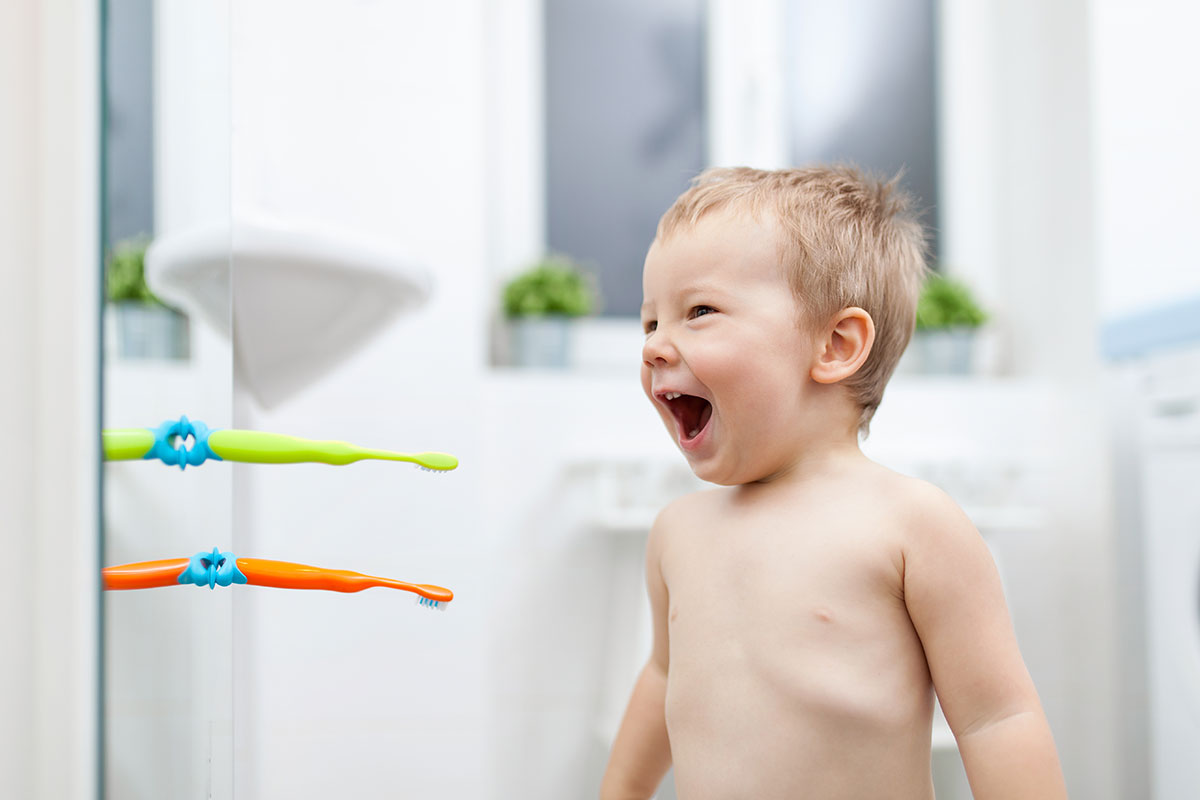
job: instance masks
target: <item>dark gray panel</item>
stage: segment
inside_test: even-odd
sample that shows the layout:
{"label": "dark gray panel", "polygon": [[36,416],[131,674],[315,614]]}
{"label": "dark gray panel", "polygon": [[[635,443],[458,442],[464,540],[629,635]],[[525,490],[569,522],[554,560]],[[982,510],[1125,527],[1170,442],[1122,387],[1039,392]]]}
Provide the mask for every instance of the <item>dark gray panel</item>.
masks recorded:
{"label": "dark gray panel", "polygon": [[546,63],[547,233],[549,249],[576,257],[596,273],[605,301],[605,315],[638,315],[641,302],[641,267],[660,216],[704,164],[703,98],[703,21],[701,0],[643,3],[630,0],[545,0]]}
{"label": "dark gray panel", "polygon": [[889,177],[904,168],[903,184],[924,211],[923,220],[937,239],[937,129],[934,1],[930,0],[844,0],[834,4],[819,0],[795,0],[787,4],[787,34],[786,61],[793,162],[798,165],[816,162],[849,161]]}

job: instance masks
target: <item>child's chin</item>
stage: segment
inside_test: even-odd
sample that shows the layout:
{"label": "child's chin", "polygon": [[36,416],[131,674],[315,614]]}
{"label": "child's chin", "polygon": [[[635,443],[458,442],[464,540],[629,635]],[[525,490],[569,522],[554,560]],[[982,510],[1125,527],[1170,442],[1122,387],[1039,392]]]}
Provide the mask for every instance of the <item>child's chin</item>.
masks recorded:
{"label": "child's chin", "polygon": [[743,464],[733,467],[697,459],[688,458],[689,465],[693,473],[703,481],[720,486],[736,486],[759,482],[769,477],[771,473],[764,464]]}
{"label": "child's chin", "polygon": [[714,465],[702,463],[696,463],[689,458],[689,465],[696,476],[706,482],[722,486],[735,486],[749,481],[739,480],[737,476],[729,474]]}

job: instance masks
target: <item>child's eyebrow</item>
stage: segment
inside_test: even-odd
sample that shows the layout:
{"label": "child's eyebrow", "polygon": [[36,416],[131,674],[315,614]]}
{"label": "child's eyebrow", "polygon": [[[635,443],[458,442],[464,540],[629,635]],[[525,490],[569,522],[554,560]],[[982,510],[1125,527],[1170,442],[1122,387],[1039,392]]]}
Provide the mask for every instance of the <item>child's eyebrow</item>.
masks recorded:
{"label": "child's eyebrow", "polygon": [[[684,301],[697,295],[706,295],[720,297],[724,296],[724,289],[718,284],[709,282],[689,284],[671,293],[670,298],[677,302]],[[655,304],[653,300],[647,300],[642,305],[640,310],[642,315],[649,313],[654,313]]]}
{"label": "child's eyebrow", "polygon": [[686,285],[672,295],[677,300],[685,300],[693,297],[697,295],[720,296],[724,295],[724,290],[719,284],[707,282]]}

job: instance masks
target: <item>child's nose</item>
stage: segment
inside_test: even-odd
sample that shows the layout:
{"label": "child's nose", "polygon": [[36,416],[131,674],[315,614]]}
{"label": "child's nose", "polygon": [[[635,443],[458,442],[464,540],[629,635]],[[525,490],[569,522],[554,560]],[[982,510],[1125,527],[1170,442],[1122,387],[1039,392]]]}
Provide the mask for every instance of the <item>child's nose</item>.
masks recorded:
{"label": "child's nose", "polygon": [[643,361],[646,366],[652,367],[656,365],[663,365],[673,363],[678,359],[678,354],[670,340],[663,331],[657,330],[648,335],[643,346]]}

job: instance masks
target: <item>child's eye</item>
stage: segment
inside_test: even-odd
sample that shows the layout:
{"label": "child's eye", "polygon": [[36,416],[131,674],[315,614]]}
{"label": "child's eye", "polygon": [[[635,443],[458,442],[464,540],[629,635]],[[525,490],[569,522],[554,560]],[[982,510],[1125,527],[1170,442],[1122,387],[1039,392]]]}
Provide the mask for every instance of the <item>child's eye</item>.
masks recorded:
{"label": "child's eye", "polygon": [[706,315],[711,313],[715,313],[716,309],[710,306],[705,305],[693,307],[691,314],[692,318]]}
{"label": "child's eye", "polygon": [[643,324],[645,334],[651,333],[655,331],[657,327],[657,321],[653,320],[647,322]]}

